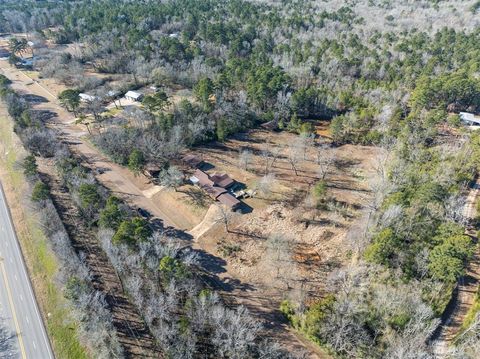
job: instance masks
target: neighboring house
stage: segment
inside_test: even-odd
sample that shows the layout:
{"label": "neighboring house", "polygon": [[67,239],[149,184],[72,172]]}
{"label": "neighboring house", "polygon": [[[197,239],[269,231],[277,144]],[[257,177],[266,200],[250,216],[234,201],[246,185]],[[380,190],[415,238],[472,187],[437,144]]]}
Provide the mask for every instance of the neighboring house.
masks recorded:
{"label": "neighboring house", "polygon": [[143,98],[143,94],[140,93],[135,91],[129,91],[125,94],[125,98],[128,100],[135,101],[141,101]]}
{"label": "neighboring house", "polygon": [[210,176],[206,173],[198,169],[194,173],[190,180],[194,184],[198,186],[204,190],[211,198],[218,201],[233,210],[237,209],[241,202],[237,199],[226,189],[230,187],[236,182],[226,174],[220,175],[216,174],[212,176]]}
{"label": "neighboring house", "polygon": [[473,115],[475,114],[464,112],[460,112],[459,114],[461,121],[468,125],[480,126],[480,117]]}
{"label": "neighboring house", "polygon": [[80,93],[79,95],[81,102],[92,102],[97,98],[94,96],[83,93]]}

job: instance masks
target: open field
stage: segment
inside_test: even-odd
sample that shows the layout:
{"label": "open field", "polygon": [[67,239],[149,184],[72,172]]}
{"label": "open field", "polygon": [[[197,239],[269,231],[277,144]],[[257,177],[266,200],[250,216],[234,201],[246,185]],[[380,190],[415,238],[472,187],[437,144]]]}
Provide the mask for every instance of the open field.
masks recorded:
{"label": "open field", "polygon": [[28,203],[28,187],[22,172],[19,168],[17,162],[25,153],[19,140],[13,133],[12,124],[2,103],[0,103],[0,175],[13,217],[15,228],[19,238],[23,254],[28,267],[30,276],[41,311],[44,316],[47,330],[56,354],[57,358],[73,358],[77,359],[89,358],[88,354],[77,338],[77,328],[62,292],[57,286],[56,277],[58,270],[58,264],[54,254],[49,248],[47,239],[44,235],[38,219],[27,206],[22,206],[21,203]]}

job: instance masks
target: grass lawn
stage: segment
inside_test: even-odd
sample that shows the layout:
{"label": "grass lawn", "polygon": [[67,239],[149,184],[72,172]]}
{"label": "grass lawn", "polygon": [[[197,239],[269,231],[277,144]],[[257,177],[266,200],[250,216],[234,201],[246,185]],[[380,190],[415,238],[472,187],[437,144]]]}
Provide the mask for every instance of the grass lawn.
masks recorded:
{"label": "grass lawn", "polygon": [[48,241],[43,232],[37,217],[25,206],[19,205],[25,202],[25,189],[27,185],[23,172],[17,167],[16,160],[26,154],[18,138],[13,134],[11,121],[5,114],[4,109],[0,103],[0,178],[3,184],[13,214],[15,226],[28,269],[42,313],[47,317],[46,326],[55,354],[57,358],[79,359],[90,358],[86,350],[79,341],[77,325],[71,316],[71,311],[66,300],[57,284],[55,279],[59,264],[54,254],[48,245]]}

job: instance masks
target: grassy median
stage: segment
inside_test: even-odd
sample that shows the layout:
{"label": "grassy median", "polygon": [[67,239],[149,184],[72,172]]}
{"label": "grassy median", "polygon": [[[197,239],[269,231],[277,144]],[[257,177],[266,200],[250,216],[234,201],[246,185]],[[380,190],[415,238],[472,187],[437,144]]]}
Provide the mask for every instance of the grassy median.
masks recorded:
{"label": "grassy median", "polygon": [[77,325],[71,316],[69,307],[55,279],[58,268],[57,258],[48,245],[48,241],[43,232],[40,222],[28,207],[20,204],[28,203],[25,197],[26,189],[28,185],[22,171],[17,167],[17,159],[25,156],[25,151],[18,137],[13,133],[12,122],[6,113],[4,105],[0,102],[0,179],[3,185],[12,214],[14,223],[39,305],[46,321],[47,329],[55,354],[57,358],[79,359],[90,358],[86,350],[79,341]]}

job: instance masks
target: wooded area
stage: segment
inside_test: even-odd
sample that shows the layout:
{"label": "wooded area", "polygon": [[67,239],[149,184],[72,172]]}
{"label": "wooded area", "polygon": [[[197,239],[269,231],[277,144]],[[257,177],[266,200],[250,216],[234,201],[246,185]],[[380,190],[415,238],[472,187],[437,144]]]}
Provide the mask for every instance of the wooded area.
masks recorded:
{"label": "wooded area", "polygon": [[[282,268],[291,268],[292,277],[284,280],[286,295],[279,308],[291,325],[314,342],[341,357],[394,358],[434,358],[432,336],[470,259],[477,249],[477,219],[472,220],[463,210],[470,183],[479,173],[480,135],[461,124],[458,112],[480,113],[480,55],[479,4],[475,1],[358,1],[346,2],[305,0],[285,1],[206,0],[146,1],[81,1],[33,2],[25,0],[0,3],[0,32],[15,34],[9,39],[10,65],[37,71],[40,79],[53,79],[62,86],[57,98],[85,129],[87,138],[112,160],[138,175],[158,167],[158,184],[176,190],[187,183],[180,159],[187,149],[227,162],[219,153],[246,136],[246,145],[235,149],[237,167],[255,179],[255,191],[264,202],[297,211],[296,223],[321,227],[321,213],[343,213],[342,221],[355,227],[344,229],[344,247],[339,247],[338,263],[331,267],[320,292],[295,297],[293,288],[304,290],[307,280],[300,276],[300,266],[286,266],[298,257],[298,240],[271,228],[266,236],[259,233],[265,256],[278,280]],[[25,98],[11,89],[9,78],[0,75],[0,93],[14,119],[15,130],[33,156],[24,160],[25,173],[32,179],[32,200],[53,211],[48,188],[37,176],[35,157],[54,158],[59,176],[79,211],[84,226],[97,235],[96,239],[123,282],[124,287],[161,351],[168,357],[270,358],[301,357],[302,353],[290,353],[262,337],[262,326],[243,308],[229,308],[210,285],[195,253],[180,237],[155,228],[104,187],[77,160],[48,125],[48,114],[33,110]],[[63,247],[59,257],[72,257],[62,284],[71,303],[85,315],[81,320],[90,330],[94,327],[103,333],[87,344],[96,355],[123,355],[102,296],[95,293],[80,255],[71,254],[67,236],[50,229],[54,248]],[[361,180],[365,187],[350,189],[367,193],[358,209],[337,199],[333,173],[346,172],[349,164],[335,154],[346,145],[375,147],[375,175]],[[452,358],[477,358],[480,354],[479,315],[477,311],[445,355]],[[215,223],[225,227],[220,242],[243,226],[227,212]],[[220,249],[230,258],[243,249],[225,241]],[[291,182],[289,195],[279,196],[278,182]],[[103,314],[93,318],[82,297]],[[142,98],[131,101],[123,96],[129,91],[138,91]],[[327,134],[318,134],[322,120],[329,123]],[[269,139],[267,132],[286,142],[279,144]],[[35,61],[32,67],[21,63],[29,56]]]}

